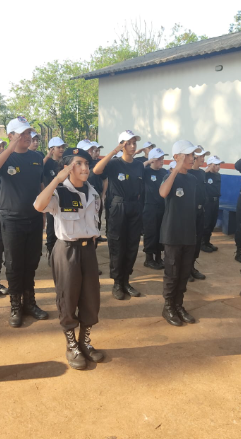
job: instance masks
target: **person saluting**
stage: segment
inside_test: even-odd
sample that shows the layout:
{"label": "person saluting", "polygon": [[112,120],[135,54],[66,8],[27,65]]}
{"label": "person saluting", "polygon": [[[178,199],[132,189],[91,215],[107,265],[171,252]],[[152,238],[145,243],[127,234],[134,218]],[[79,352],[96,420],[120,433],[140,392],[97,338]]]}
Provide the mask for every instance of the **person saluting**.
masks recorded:
{"label": "person saluting", "polygon": [[[126,293],[132,297],[137,297],[141,294],[129,284],[129,277],[132,273],[134,264],[137,256],[142,226],[142,214],[141,197],[144,171],[144,167],[142,163],[132,158],[136,150],[136,144],[141,138],[130,130],[126,130],[119,135],[119,145],[111,152],[100,161],[99,161],[92,171],[96,174],[102,174],[104,170],[108,180],[111,203],[109,210],[109,214],[107,235],[110,257],[110,277],[114,279],[114,285],[112,291],[113,296],[118,300],[123,300]],[[123,148],[123,153],[122,157],[110,160],[122,150]]]}

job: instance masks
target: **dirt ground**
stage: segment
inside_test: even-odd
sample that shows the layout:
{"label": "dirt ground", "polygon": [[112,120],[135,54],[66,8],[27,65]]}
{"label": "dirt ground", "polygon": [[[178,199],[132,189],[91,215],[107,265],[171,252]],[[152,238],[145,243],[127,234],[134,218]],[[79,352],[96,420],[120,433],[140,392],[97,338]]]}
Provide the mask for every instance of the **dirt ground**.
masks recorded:
{"label": "dirt ground", "polygon": [[56,438],[74,439],[167,439],[175,437],[182,439],[189,437],[196,439],[241,439],[241,329],[240,264],[234,261],[234,239],[215,232],[212,242],[219,246],[219,251],[211,254],[201,253],[198,268],[208,276],[206,280],[189,283],[185,303],[187,309],[195,316],[197,324],[172,327],[161,316],[163,302],[162,293],[163,273],[143,267],[144,257],[141,245],[131,282],[141,291],[141,297],[117,301],[111,295],[112,281],[109,277],[107,244],[101,244],[98,249],[99,264],[104,273],[101,277],[101,300],[100,323],[92,329],[92,345],[105,351],[106,359],[102,364],[91,363],[86,371],[75,371],[68,367],[65,357],[65,339],[60,329],[55,302],[55,295],[51,272],[44,254],[36,276],[36,295],[39,306],[49,312],[49,321],[36,321],[30,317],[25,318],[22,328],[14,329],[8,326],[9,297],[0,297],[0,398],[1,402],[0,439],[24,439]]}

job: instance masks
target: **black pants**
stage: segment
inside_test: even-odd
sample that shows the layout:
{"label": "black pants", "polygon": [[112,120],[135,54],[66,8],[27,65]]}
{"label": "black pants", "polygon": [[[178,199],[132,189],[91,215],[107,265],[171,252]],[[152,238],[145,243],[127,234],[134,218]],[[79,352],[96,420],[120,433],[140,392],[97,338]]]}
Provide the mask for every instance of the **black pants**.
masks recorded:
{"label": "black pants", "polygon": [[143,212],[143,220],[144,242],[144,246],[143,251],[148,254],[152,254],[159,255],[162,250],[164,250],[164,246],[159,243],[160,231],[162,221],[164,213],[164,210],[159,205],[149,204],[145,204]]}
{"label": "black pants", "polygon": [[236,246],[239,248],[241,248],[241,192],[240,194],[237,201],[236,214],[236,223],[235,240]]}
{"label": "black pants", "polygon": [[6,272],[6,276],[8,281],[10,295],[20,295],[27,290],[33,291],[35,285],[34,281],[35,273],[39,263],[42,251],[43,218],[41,213],[35,219],[23,220],[11,220],[1,217],[1,225],[4,248]]}
{"label": "black pants", "polygon": [[116,280],[121,281],[132,273],[134,264],[137,256],[141,232],[142,222],[141,205],[139,201],[125,201],[120,197],[115,196],[112,201],[109,211],[108,230],[107,234],[110,257],[110,277]]}
{"label": "black pants", "polygon": [[1,230],[1,224],[0,226],[0,273],[1,271],[1,270],[3,262],[3,255],[4,249]]}
{"label": "black pants", "polygon": [[[92,326],[98,322],[98,316],[100,305],[100,291],[98,269],[96,254],[93,240],[89,240],[87,245],[83,246],[81,241],[67,242],[68,241],[57,240],[51,256],[51,264],[56,291],[57,295],[56,302],[59,313],[60,323],[64,331],[78,327],[80,322],[87,326]],[[75,314],[78,308],[78,316]]]}
{"label": "black pants", "polygon": [[47,239],[46,246],[49,253],[51,254],[52,251],[54,246],[57,239],[56,234],[55,236],[54,221],[54,216],[47,212],[46,216],[47,218],[47,224],[46,231]]}
{"label": "black pants", "polygon": [[205,206],[204,223],[203,238],[202,240],[204,244],[208,244],[210,241],[211,236],[216,224],[218,216],[219,206],[219,198],[216,200],[207,200]]}
{"label": "black pants", "polygon": [[179,304],[182,305],[183,301],[184,294],[186,291],[186,287],[193,263],[194,254],[195,250],[195,245],[180,245],[176,246],[172,245],[165,245],[165,268],[163,282],[163,296],[165,299],[169,299],[173,300],[175,304]]}
{"label": "black pants", "polygon": [[202,208],[197,210],[196,223],[196,245],[194,257],[194,262],[199,257],[202,240],[203,236],[204,226],[204,209],[202,206]]}

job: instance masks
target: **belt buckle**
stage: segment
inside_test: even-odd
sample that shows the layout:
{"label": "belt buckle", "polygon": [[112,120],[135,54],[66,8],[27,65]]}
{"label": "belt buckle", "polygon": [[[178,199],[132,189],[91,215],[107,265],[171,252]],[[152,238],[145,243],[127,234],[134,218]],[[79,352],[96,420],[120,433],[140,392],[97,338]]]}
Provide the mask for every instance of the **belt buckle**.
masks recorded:
{"label": "belt buckle", "polygon": [[83,241],[82,244],[82,246],[87,246],[87,241]]}

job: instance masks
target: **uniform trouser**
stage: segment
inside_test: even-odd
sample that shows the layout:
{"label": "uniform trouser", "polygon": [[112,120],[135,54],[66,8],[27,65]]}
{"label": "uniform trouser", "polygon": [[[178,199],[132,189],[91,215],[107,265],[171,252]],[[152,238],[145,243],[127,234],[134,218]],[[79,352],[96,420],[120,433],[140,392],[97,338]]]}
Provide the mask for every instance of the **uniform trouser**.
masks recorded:
{"label": "uniform trouser", "polygon": [[169,299],[173,300],[175,304],[183,305],[184,294],[186,291],[186,287],[193,263],[194,254],[195,250],[195,245],[165,245],[165,251],[164,255],[165,259],[165,268],[163,280],[163,296],[165,299]]}
{"label": "uniform trouser", "polygon": [[101,218],[103,210],[103,202],[101,197],[101,193],[99,196],[100,196],[100,202],[99,217],[99,221],[98,228],[100,232],[101,229]]}
{"label": "uniform trouser", "polygon": [[111,204],[109,211],[108,230],[107,234],[110,257],[110,277],[116,280],[121,281],[132,273],[134,264],[137,256],[141,232],[142,222],[141,205],[139,201],[125,201],[120,197],[114,197]]}
{"label": "uniform trouser", "polygon": [[1,230],[1,224],[0,226],[0,273],[1,271],[1,270],[3,262],[3,255],[4,249]]}
{"label": "uniform trouser", "polygon": [[202,240],[204,244],[208,244],[210,241],[211,236],[216,224],[218,216],[219,206],[219,198],[216,200],[208,200],[205,205],[204,224],[203,236]]}
{"label": "uniform trouser", "polygon": [[236,223],[235,240],[236,246],[239,248],[241,248],[241,192],[238,198],[236,210]]}
{"label": "uniform trouser", "polygon": [[56,242],[57,238],[55,234],[54,223],[54,217],[48,211],[46,215],[47,217],[47,224],[46,231],[47,239],[46,244],[47,250],[51,253]]}
{"label": "uniform trouser", "polygon": [[204,225],[204,209],[202,206],[202,208],[197,210],[196,223],[196,245],[194,257],[194,262],[199,257],[202,239],[203,235]]}
{"label": "uniform trouser", "polygon": [[148,254],[152,254],[159,255],[162,250],[164,250],[164,246],[159,243],[160,230],[163,217],[164,211],[161,207],[155,204],[145,204],[143,212],[143,220],[144,242],[144,246],[143,251]]}
{"label": "uniform trouser", "polygon": [[[51,255],[51,264],[56,291],[56,302],[59,313],[60,323],[64,331],[78,327],[80,322],[87,326],[92,326],[98,322],[98,316],[100,305],[100,289],[99,282],[98,267],[95,248],[92,238],[87,245],[83,246],[81,241],[69,241],[57,240]],[[78,316],[75,314],[78,308]]]}
{"label": "uniform trouser", "polygon": [[11,220],[1,217],[1,226],[5,257],[6,275],[9,287],[8,290],[10,295],[20,295],[24,293],[24,291],[32,291],[35,285],[34,281],[35,273],[39,263],[42,251],[43,218],[41,214],[37,218],[26,220]]}

